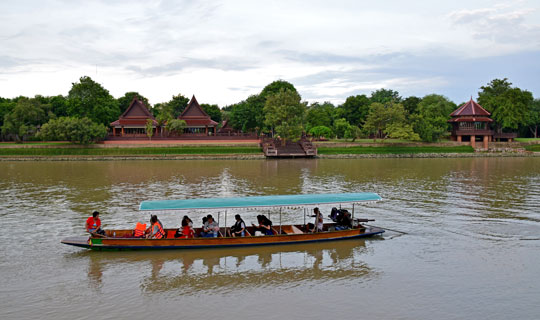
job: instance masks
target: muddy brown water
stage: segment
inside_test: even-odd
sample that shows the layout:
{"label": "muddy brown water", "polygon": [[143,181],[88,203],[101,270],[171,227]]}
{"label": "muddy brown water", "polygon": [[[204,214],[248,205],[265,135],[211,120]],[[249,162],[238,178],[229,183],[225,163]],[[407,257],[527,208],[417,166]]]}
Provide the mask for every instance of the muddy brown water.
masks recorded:
{"label": "muddy brown water", "polygon": [[[0,277],[0,310],[4,319],[139,319],[143,318],[202,319],[221,317],[228,319],[346,319],[539,319],[540,314],[540,162],[538,158],[268,160],[4,162],[0,162]],[[376,219],[374,224],[407,233],[389,231],[374,239],[250,248],[147,252],[95,252],[59,244],[63,237],[84,234],[83,223],[93,210],[99,210],[105,227],[132,228],[136,222],[149,220],[149,213],[137,212],[139,202],[151,199],[311,193],[326,192],[378,192],[385,201],[356,208],[356,216]],[[303,223],[302,209],[288,208],[282,214],[282,223]],[[178,226],[183,213],[157,213],[166,227]],[[234,213],[240,213],[249,224],[260,211],[227,212],[227,224],[231,225]],[[198,226],[204,212],[188,212]],[[277,213],[264,211],[276,223]],[[224,224],[224,215],[221,211],[219,224]],[[326,215],[331,208],[321,206]]]}

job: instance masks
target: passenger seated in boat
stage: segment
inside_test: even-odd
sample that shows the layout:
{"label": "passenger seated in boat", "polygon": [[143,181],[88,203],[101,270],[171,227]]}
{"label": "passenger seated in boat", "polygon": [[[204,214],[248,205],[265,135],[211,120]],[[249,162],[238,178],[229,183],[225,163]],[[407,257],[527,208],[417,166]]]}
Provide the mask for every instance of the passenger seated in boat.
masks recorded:
{"label": "passenger seated in boat", "polygon": [[164,230],[161,223],[158,219],[156,215],[152,215],[150,221],[151,225],[150,229],[150,233],[147,236],[148,239],[160,239],[164,238],[165,234]]}
{"label": "passenger seated in boat", "polygon": [[94,211],[91,218],[90,216],[86,221],[86,229],[88,233],[94,234],[105,235],[105,231],[101,229],[101,222],[99,218],[99,213],[98,211]]}
{"label": "passenger seated in boat", "polygon": [[308,223],[308,231],[311,232],[322,232],[323,230],[323,216],[320,212],[318,207],[317,207],[313,209],[315,220],[313,224],[312,223]]}
{"label": "passenger seated in boat", "polygon": [[182,238],[193,238],[194,236],[194,230],[193,230],[191,221],[186,215],[182,221]]}
{"label": "passenger seated in boat", "polygon": [[[185,237],[185,235],[190,235],[190,229],[192,234],[193,232],[193,223],[191,219],[186,215],[185,215],[182,220],[181,222],[181,226],[177,231],[175,235],[175,238]],[[184,233],[184,227],[187,225],[189,228],[189,230]]]}
{"label": "passenger seated in boat", "polygon": [[207,219],[203,226],[203,230],[200,235],[202,236],[200,237],[217,237],[218,235],[219,228],[218,224],[214,220],[211,214],[206,217]]}
{"label": "passenger seated in boat", "polygon": [[272,226],[272,222],[264,215],[257,215],[258,225],[253,224],[254,228],[255,226],[255,231],[258,231],[265,235],[273,235]]}
{"label": "passenger seated in boat", "polygon": [[243,237],[245,236],[245,232],[246,226],[244,222],[239,214],[236,214],[235,217],[236,222],[235,223],[231,228],[231,233],[233,237],[237,237],[238,236]]}
{"label": "passenger seated in boat", "polygon": [[348,211],[344,210],[342,215],[341,215],[339,220],[337,221],[336,230],[342,230],[351,229],[352,227],[352,222],[351,215]]}
{"label": "passenger seated in boat", "polygon": [[133,236],[136,238],[143,238],[145,237],[146,225],[139,222],[138,221],[134,230]]}

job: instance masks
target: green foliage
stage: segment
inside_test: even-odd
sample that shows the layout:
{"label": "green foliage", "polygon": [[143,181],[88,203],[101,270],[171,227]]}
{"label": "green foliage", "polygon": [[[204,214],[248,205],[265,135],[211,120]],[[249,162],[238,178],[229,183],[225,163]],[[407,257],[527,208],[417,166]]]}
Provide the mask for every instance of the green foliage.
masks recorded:
{"label": "green foliage", "polygon": [[313,127],[324,126],[330,128],[333,124],[335,109],[334,105],[329,102],[327,102],[320,104],[316,102],[310,105],[307,110],[306,121],[306,129],[309,133]]}
{"label": "green foliage", "polygon": [[450,119],[450,114],[456,109],[456,105],[448,99],[441,95],[432,94],[424,97],[418,105],[417,108],[418,113],[411,116],[410,117],[414,130],[419,136],[422,141],[428,142],[432,142],[440,140],[443,137],[448,135],[450,127],[447,121]]}
{"label": "green foliage", "polygon": [[486,86],[482,86],[479,93],[478,103],[491,113],[492,119],[496,122],[498,130],[505,129],[516,129],[521,125],[526,125],[530,107],[533,101],[532,92],[511,87],[512,83],[508,82],[506,77],[503,79],[494,79]]}
{"label": "green foliage", "polygon": [[318,139],[322,137],[327,138],[331,138],[333,137],[333,133],[332,131],[329,127],[325,126],[317,126],[310,129],[309,134],[313,137],[314,137]]}
{"label": "green foliage", "polygon": [[347,131],[348,129],[349,131],[351,126],[349,123],[345,118],[343,118],[335,120],[334,125],[334,131],[338,139],[339,138],[344,138]]}
{"label": "green foliage", "polygon": [[67,114],[80,118],[87,117],[94,122],[106,125],[107,126],[113,121],[117,119],[121,113],[118,104],[117,100],[112,97],[107,90],[87,76],[83,76],[78,83],[73,83],[67,98]]}
{"label": "green foliage", "polygon": [[282,88],[278,93],[268,96],[264,107],[265,119],[265,124],[274,129],[277,134],[283,139],[296,141],[301,136],[303,129],[303,122],[306,111],[306,105],[301,102],[301,97],[297,92]]}
{"label": "green foliage", "polygon": [[397,103],[401,102],[401,97],[399,96],[399,92],[389,89],[384,89],[382,88],[371,93],[371,95],[370,99],[371,103],[378,103],[385,104],[392,103]]}
{"label": "green foliage", "polygon": [[351,139],[353,143],[357,138],[361,137],[362,132],[360,128],[357,126],[349,126],[345,132],[345,136],[344,134],[345,139]]}
{"label": "green foliage", "polygon": [[155,155],[153,156],[203,154],[207,155],[216,154],[259,154],[262,152],[260,147],[242,147],[220,146],[207,146],[191,147],[170,147],[156,148],[152,147],[138,148],[0,148],[0,156],[64,156],[68,155],[73,156],[119,156],[142,155]]}
{"label": "green foliage", "polygon": [[125,95],[117,99],[119,107],[120,113],[123,114],[127,109],[131,103],[134,97],[135,98],[136,98],[144,103],[147,108],[150,108],[150,105],[148,99],[137,92],[130,91],[132,92],[126,92]]}
{"label": "green foliage", "polygon": [[180,135],[184,132],[183,131],[187,124],[186,123],[184,120],[176,119],[172,119],[167,122],[166,127],[167,130],[172,133],[177,133],[175,134]]}
{"label": "green foliage", "polygon": [[422,101],[422,99],[414,96],[410,96],[403,100],[402,105],[403,103],[404,108],[408,115],[412,115],[416,113],[417,113],[418,104]]}
{"label": "green foliage", "polygon": [[219,123],[221,123],[222,119],[222,114],[220,109],[217,104],[201,104],[202,109],[209,115],[211,119]]}
{"label": "green foliage", "polygon": [[264,115],[264,107],[266,99],[260,95],[252,95],[246,100],[234,105],[230,109],[229,118],[231,126],[236,129],[242,130],[243,132],[247,132],[255,130],[259,132],[263,129],[265,116]]}
{"label": "green foliage", "polygon": [[169,102],[156,104],[152,110],[155,117],[159,117],[163,119],[173,119],[178,118],[185,109],[189,102],[188,98],[180,94],[177,95],[172,97],[172,98]]}
{"label": "green foliage", "polygon": [[527,151],[536,152],[540,152],[540,144],[535,144],[533,145],[528,145],[524,147]]}
{"label": "green foliage", "polygon": [[529,112],[526,118],[526,124],[528,127],[533,137],[536,138],[538,137],[538,128],[540,125],[540,99],[535,99],[531,104],[530,109],[529,107]]}
{"label": "green foliage", "polygon": [[38,99],[29,99],[24,97],[19,99],[12,110],[4,116],[4,121],[2,127],[2,134],[5,135],[12,134],[17,142],[20,142],[33,135],[37,132],[37,127],[47,121],[47,114],[44,109],[44,106],[40,103]]}
{"label": "green foliage", "polygon": [[370,146],[366,147],[358,146],[352,147],[318,147],[318,154],[390,154],[409,154],[432,153],[474,153],[474,149],[470,146],[441,147],[433,146],[398,146],[378,147]]}
{"label": "green foliage", "polygon": [[364,128],[365,131],[374,135],[374,141],[378,137],[383,139],[390,138],[414,140],[418,140],[419,139],[418,135],[413,130],[411,125],[406,122],[404,106],[398,103],[390,103],[384,105],[380,103],[374,103],[370,106],[370,110]]}
{"label": "green foliage", "polygon": [[3,125],[4,121],[4,117],[14,109],[16,105],[16,102],[10,99],[0,98],[0,129]]}
{"label": "green foliage", "polygon": [[48,97],[48,103],[50,104],[51,108],[51,112],[57,117],[69,116],[68,115],[68,103],[67,98],[61,95],[57,95],[57,96]]}
{"label": "green foliage", "polygon": [[266,99],[268,97],[272,95],[274,95],[278,93],[282,90],[290,91],[294,92],[298,94],[298,93],[295,87],[290,83],[286,81],[282,80],[277,80],[264,87],[260,95],[260,96]]}
{"label": "green foliage", "polygon": [[154,133],[153,119],[147,119],[147,121],[145,127],[146,131],[146,135],[147,135],[149,139],[151,139]]}
{"label": "green foliage", "polygon": [[74,143],[85,144],[89,144],[96,141],[101,140],[107,135],[107,128],[102,124],[97,124],[86,117],[82,118],[70,117],[61,117],[56,119],[52,119],[41,127],[38,137],[44,140],[53,140],[64,141],[66,140]]}
{"label": "green foliage", "polygon": [[343,111],[341,115],[343,117],[351,124],[359,126],[364,123],[367,116],[369,112],[370,100],[366,95],[349,96],[340,108]]}

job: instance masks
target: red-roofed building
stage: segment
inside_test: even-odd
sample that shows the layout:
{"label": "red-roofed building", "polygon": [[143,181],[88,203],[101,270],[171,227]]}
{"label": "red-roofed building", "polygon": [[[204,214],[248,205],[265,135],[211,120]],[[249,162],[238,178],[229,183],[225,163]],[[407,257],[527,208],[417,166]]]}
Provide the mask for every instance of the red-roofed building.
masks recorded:
{"label": "red-roofed building", "polygon": [[452,118],[447,122],[452,124],[452,130],[451,134],[452,140],[460,142],[468,140],[473,148],[475,147],[476,138],[480,137],[483,142],[484,149],[488,149],[488,144],[493,138],[494,131],[489,128],[489,123],[494,122],[490,117],[490,113],[477,103],[471,97],[470,101],[464,104],[450,114]]}
{"label": "red-roofed building", "polygon": [[134,97],[128,108],[126,110],[118,119],[110,124],[113,130],[113,136],[132,137],[141,137],[146,136],[146,126],[148,119],[152,119],[153,125],[154,135],[157,134],[157,128],[158,124],[154,117],[150,112],[144,103],[135,97]]}
{"label": "red-roofed building", "polygon": [[184,130],[184,134],[199,135],[216,135],[218,123],[212,120],[209,115],[205,112],[199,104],[194,95],[188,105],[182,113],[178,118],[178,119],[186,121],[186,126]]}

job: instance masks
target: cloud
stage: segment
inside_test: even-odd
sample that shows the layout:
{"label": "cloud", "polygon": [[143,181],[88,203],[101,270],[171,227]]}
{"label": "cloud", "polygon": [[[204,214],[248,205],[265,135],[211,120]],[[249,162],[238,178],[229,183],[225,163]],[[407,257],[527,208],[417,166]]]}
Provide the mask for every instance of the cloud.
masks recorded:
{"label": "cloud", "polygon": [[486,40],[497,43],[506,44],[515,44],[526,47],[538,47],[540,44],[540,25],[537,21],[529,22],[528,19],[537,10],[530,8],[521,8],[517,9],[513,7],[499,5],[494,7],[469,10],[462,10],[451,12],[448,16],[453,25],[465,28],[470,31],[474,39],[481,40]]}

